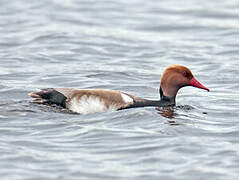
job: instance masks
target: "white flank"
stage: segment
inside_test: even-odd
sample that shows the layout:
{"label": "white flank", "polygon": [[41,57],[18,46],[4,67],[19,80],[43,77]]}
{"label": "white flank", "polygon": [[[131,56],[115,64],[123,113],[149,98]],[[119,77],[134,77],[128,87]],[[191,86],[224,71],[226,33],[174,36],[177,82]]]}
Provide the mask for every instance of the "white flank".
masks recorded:
{"label": "white flank", "polygon": [[69,104],[69,107],[68,107],[71,111],[76,112],[82,114],[86,114],[99,112],[112,111],[116,111],[117,109],[117,107],[113,105],[112,105],[107,108],[103,100],[100,100],[98,97],[92,96],[87,97],[89,96],[83,95],[78,101],[77,98],[73,98]]}
{"label": "white flank", "polygon": [[127,103],[132,103],[133,101],[133,99],[129,96],[123,93],[121,93],[121,96],[124,102]]}

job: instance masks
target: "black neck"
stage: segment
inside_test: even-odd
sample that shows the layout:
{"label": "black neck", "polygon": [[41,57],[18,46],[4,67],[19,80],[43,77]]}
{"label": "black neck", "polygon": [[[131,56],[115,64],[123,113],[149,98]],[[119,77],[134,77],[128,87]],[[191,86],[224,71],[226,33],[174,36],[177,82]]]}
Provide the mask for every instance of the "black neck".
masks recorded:
{"label": "black neck", "polygon": [[135,101],[133,105],[131,106],[136,107],[154,106],[159,107],[174,106],[175,104],[175,98],[173,97],[174,98],[169,98],[165,96],[164,96],[159,100],[153,100],[143,99]]}
{"label": "black neck", "polygon": [[176,103],[175,100],[176,96],[172,97],[165,96],[163,93],[163,91],[161,87],[160,87],[159,91],[160,95],[160,101],[165,101],[171,103],[173,105],[177,104]]}
{"label": "black neck", "polygon": [[153,100],[143,99],[139,99],[135,100],[135,102],[131,105],[125,108],[141,107],[152,106],[159,107],[174,106],[176,104],[175,99],[175,97],[170,97],[164,96],[162,89],[160,87],[160,100]]}

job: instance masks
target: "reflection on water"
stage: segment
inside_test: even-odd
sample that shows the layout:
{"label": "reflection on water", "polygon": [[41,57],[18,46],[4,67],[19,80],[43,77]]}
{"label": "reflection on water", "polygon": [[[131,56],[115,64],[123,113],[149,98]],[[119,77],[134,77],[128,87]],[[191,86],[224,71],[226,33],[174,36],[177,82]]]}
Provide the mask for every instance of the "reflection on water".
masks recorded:
{"label": "reflection on water", "polygon": [[[238,71],[239,63],[238,59],[239,35],[238,26],[239,11],[238,1],[203,1],[197,2],[193,0],[181,1],[170,0],[166,1],[143,0],[131,1],[118,1],[114,0],[92,1],[85,0],[51,1],[44,0],[38,1],[11,1],[1,0],[0,5],[0,32],[1,38],[0,47],[0,169],[1,179],[82,179],[135,179],[139,180],[150,179],[231,179],[238,179],[239,146],[238,135],[239,114],[238,109],[239,100],[238,85],[239,80]],[[177,106],[173,108],[136,108],[113,112],[82,115],[73,114],[61,108],[33,104],[27,94],[40,89],[55,87],[100,88],[119,90],[144,98],[159,99],[158,89],[162,72],[165,67],[172,64],[181,64],[190,68],[199,81],[212,90],[209,94],[191,87],[181,89],[177,96]]]}
{"label": "reflection on water", "polygon": [[178,110],[189,111],[195,109],[192,106],[188,105],[179,105],[181,106],[169,107],[159,107],[155,108],[158,112],[160,114],[165,117],[170,119],[174,118],[178,115],[180,115],[175,112]]}
{"label": "reflection on water", "polygon": [[158,108],[154,108],[158,111],[158,113],[165,117],[170,119],[175,118],[176,114],[177,115],[174,111],[174,108],[172,107],[156,107]]}
{"label": "reflection on water", "polygon": [[181,114],[177,113],[179,109],[180,110],[181,110],[187,113],[187,111],[189,112],[194,109],[192,106],[186,105],[181,106],[183,105],[179,106],[171,107],[158,107],[154,109],[157,110],[158,114],[162,115],[163,117],[168,118],[167,123],[170,125],[180,125],[180,122],[175,120],[174,119],[178,116],[184,116],[185,119],[185,117],[190,118],[190,117],[186,115],[188,114]]}

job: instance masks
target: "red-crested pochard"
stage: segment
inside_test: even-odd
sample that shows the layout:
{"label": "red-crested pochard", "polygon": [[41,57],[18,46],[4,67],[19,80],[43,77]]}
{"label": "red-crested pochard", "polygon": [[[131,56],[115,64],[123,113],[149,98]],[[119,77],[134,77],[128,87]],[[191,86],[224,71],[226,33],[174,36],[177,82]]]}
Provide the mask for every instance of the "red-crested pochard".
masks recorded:
{"label": "red-crested pochard", "polygon": [[29,96],[36,99],[33,100],[34,103],[47,104],[55,104],[61,106],[70,110],[77,113],[84,114],[99,112],[119,110],[124,109],[137,107],[154,106],[158,107],[173,106],[175,105],[175,100],[178,90],[183,87],[187,86],[191,86],[203,89],[208,91],[210,90],[201,84],[196,80],[191,72],[187,67],[179,65],[171,65],[166,68],[162,75],[159,92],[160,92],[160,100],[150,100],[137,97],[131,95],[126,93],[114,90],[92,89],[85,89],[63,88],[55,88],[43,89],[42,91],[30,93]]}

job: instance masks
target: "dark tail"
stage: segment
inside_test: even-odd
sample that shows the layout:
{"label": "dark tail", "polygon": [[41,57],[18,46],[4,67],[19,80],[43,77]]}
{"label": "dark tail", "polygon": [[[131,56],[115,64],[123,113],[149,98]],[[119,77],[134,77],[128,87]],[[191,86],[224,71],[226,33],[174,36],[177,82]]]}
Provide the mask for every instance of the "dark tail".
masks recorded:
{"label": "dark tail", "polygon": [[42,104],[55,104],[61,106],[65,108],[66,106],[66,100],[67,98],[61,93],[52,88],[50,89],[44,89],[38,92],[33,92],[29,94],[28,95],[33,98],[36,98],[31,102]]}

